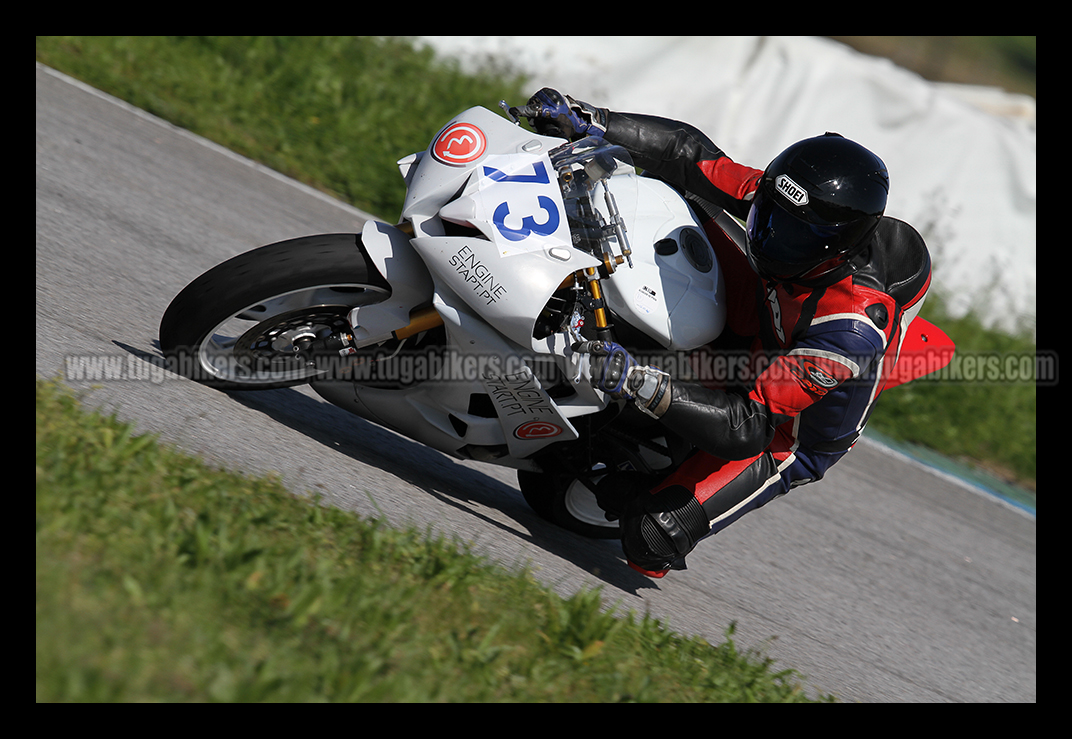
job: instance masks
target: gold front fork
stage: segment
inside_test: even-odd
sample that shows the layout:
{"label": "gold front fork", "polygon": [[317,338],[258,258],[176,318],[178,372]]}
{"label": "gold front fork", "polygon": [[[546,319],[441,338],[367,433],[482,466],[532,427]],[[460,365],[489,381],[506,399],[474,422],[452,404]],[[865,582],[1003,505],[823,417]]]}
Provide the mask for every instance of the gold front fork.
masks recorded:
{"label": "gold front fork", "polygon": [[585,271],[587,279],[587,283],[590,295],[595,306],[593,312],[595,317],[597,330],[605,331],[608,327],[608,323],[605,310],[600,282],[595,268],[587,268]]}

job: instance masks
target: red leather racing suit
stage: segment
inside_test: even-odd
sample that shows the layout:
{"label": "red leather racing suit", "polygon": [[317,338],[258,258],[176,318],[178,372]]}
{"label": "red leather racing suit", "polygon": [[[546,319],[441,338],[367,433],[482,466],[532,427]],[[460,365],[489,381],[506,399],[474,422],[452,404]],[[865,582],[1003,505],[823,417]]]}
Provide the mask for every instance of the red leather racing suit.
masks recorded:
{"label": "red leather racing suit", "polygon": [[[711,221],[706,227],[725,277],[729,331],[750,340],[757,371],[744,393],[674,381],[672,402],[660,421],[700,449],[654,489],[651,498],[622,519],[624,549],[633,565],[652,574],[681,559],[702,537],[720,530],[748,512],[802,483],[818,480],[856,442],[896,360],[905,328],[920,308],[930,285],[931,262],[924,241],[911,225],[884,216],[866,249],[853,261],[854,271],[833,285],[811,289],[759,279],[741,250]],[[702,133],[688,124],[650,116],[611,112],[605,138],[628,149],[638,167],[716,208],[744,220],[763,171],[734,163]]]}

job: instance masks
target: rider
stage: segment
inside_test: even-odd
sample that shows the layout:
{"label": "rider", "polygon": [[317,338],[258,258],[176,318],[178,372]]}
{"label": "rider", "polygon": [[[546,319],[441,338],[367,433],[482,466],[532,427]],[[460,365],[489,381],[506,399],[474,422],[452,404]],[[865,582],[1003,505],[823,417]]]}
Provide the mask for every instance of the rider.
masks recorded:
{"label": "rider", "polygon": [[692,125],[654,116],[608,111],[544,87],[516,112],[533,120],[538,131],[571,139],[595,135],[628,150],[637,166],[700,200],[748,223],[744,253],[723,237],[712,221],[705,224],[726,278],[729,331],[748,340],[762,363],[746,389],[740,393],[672,379],[654,367],[640,367],[619,344],[592,342],[577,349],[590,352],[592,384],[616,397],[632,400],[672,431],[692,442],[698,451],[646,493],[628,494],[624,488],[596,490],[601,505],[620,518],[623,550],[631,566],[655,578],[684,567],[684,558],[699,541],[798,485],[816,481],[856,443],[897,356],[906,327],[919,311],[930,285],[931,263],[923,238],[909,225],[884,215],[889,185],[887,169],[879,157],[855,142],[831,133],[797,142],[778,155],[763,171],[737,164]]}

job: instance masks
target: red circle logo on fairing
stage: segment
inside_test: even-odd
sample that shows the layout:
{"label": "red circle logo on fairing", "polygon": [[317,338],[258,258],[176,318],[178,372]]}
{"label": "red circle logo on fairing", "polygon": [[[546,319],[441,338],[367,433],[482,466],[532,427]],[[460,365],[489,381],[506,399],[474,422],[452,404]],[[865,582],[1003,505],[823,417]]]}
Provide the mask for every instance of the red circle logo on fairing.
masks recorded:
{"label": "red circle logo on fairing", "polygon": [[439,135],[433,144],[431,151],[433,156],[436,160],[449,165],[464,165],[475,161],[485,154],[486,146],[486,138],[483,132],[477,126],[467,123],[457,123],[450,126]]}
{"label": "red circle logo on fairing", "polygon": [[519,439],[525,440],[549,438],[561,434],[563,430],[560,426],[546,421],[531,421],[518,427],[514,432],[514,436]]}

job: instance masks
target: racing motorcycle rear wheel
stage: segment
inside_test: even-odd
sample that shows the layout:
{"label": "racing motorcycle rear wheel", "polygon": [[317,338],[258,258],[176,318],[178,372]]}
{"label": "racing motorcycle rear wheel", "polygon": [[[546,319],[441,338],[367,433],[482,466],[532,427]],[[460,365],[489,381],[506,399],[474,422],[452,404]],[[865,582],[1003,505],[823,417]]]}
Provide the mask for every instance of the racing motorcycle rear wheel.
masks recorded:
{"label": "racing motorcycle rear wheel", "polygon": [[594,494],[585,482],[577,478],[520,470],[518,474],[519,487],[526,501],[540,517],[572,532],[589,538],[606,539],[619,539],[620,531],[617,521],[607,521],[604,511],[599,507]]}
{"label": "racing motorcycle rear wheel", "polygon": [[327,234],[294,239],[260,247],[223,262],[194,280],[175,297],[162,318],[159,331],[161,349],[176,373],[223,390],[271,389],[303,384],[324,374],[324,369],[315,362],[310,351],[348,330],[347,316],[352,307],[381,302],[390,296],[390,287],[371,263],[357,234]]}

